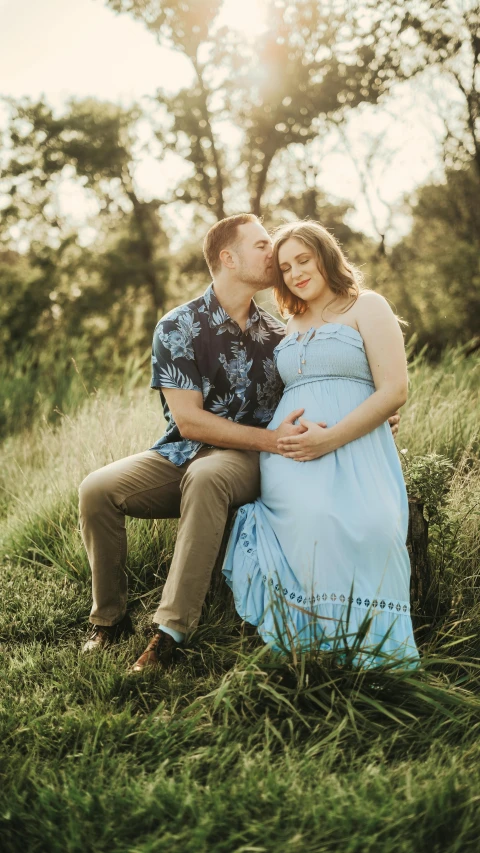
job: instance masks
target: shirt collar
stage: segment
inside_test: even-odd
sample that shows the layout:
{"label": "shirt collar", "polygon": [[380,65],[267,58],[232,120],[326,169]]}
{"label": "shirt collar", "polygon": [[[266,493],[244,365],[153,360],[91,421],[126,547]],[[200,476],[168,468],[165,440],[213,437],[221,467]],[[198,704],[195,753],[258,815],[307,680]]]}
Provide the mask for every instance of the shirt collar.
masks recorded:
{"label": "shirt collar", "polygon": [[[238,325],[228,314],[220,304],[216,296],[212,282],[202,296],[206,307],[211,319],[211,325],[215,327],[219,327],[224,325],[233,323]],[[252,299],[250,304],[249,315],[246,325],[246,332],[252,326],[260,321],[260,316],[256,302]]]}

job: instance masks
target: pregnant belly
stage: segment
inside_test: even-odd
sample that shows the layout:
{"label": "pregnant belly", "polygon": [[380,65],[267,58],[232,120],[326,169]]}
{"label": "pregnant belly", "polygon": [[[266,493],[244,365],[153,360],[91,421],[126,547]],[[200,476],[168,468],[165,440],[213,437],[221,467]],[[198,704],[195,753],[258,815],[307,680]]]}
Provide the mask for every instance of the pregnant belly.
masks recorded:
{"label": "pregnant belly", "polygon": [[337,423],[367,399],[375,390],[372,386],[366,383],[349,379],[322,379],[295,385],[285,391],[268,429],[276,429],[282,421],[293,411],[301,408],[305,409],[303,417],[316,422],[326,422],[329,427]]}

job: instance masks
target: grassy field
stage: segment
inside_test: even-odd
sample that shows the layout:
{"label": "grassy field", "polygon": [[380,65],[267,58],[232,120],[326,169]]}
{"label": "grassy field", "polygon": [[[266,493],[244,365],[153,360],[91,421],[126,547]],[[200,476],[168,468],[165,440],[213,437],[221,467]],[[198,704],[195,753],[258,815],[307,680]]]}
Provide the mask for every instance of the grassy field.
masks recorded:
{"label": "grassy field", "polygon": [[267,851],[407,853],[479,850],[480,826],[480,357],[463,358],[461,350],[447,353],[435,367],[418,358],[411,368],[411,390],[398,438],[410,492],[422,498],[429,516],[433,580],[428,601],[430,625],[422,625],[422,670],[412,673],[386,665],[382,671],[360,672],[328,655],[276,658],[237,620],[226,592],[208,600],[202,622],[185,649],[180,666],[172,673],[128,677],[126,667],[143,648],[173,547],[175,522],[129,521],[130,598],[137,634],[110,652],[86,658],[79,653],[90,605],[89,572],[77,526],[76,488],[86,473],[114,459],[148,447],[162,430],[158,397],[145,390],[88,397],[83,407],[54,430],[46,423],[5,441],[0,450],[1,657],[0,696],[0,847],[2,851],[153,853],[263,853]]}

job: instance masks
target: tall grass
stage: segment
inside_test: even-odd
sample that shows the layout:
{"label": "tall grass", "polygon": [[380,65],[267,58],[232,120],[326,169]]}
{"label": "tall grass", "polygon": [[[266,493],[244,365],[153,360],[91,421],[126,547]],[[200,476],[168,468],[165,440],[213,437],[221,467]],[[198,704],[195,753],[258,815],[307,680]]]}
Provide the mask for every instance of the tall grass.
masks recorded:
{"label": "tall grass", "polygon": [[465,457],[478,457],[480,449],[480,357],[478,353],[465,357],[463,347],[446,351],[438,363],[429,363],[422,353],[409,365],[410,386],[408,402],[402,411],[401,426],[397,443],[400,448],[407,448],[411,455],[422,455],[432,452],[444,455],[456,462]]}
{"label": "tall grass", "polygon": [[[109,462],[150,447],[163,430],[163,418],[157,392],[131,387],[120,395],[103,391],[90,394],[84,389],[84,405],[75,415],[63,415],[57,427],[45,420],[33,429],[6,440],[0,450],[0,550],[16,559],[46,562],[74,578],[88,579],[89,573],[77,526],[77,488],[86,474]],[[409,401],[403,410],[397,444],[403,451],[407,477],[412,461],[433,451],[442,454],[454,464],[446,498],[448,512],[440,520],[441,530],[431,532],[443,539],[445,563],[454,559],[465,564],[458,580],[462,585],[464,578],[470,591],[475,590],[480,540],[478,520],[480,501],[480,356],[465,358],[460,349],[446,352],[441,363],[433,366],[420,357],[412,365]],[[156,558],[156,554],[146,555],[145,546],[150,547],[152,537],[145,532],[153,527],[148,523],[134,522],[130,531],[130,551],[133,564],[138,565]]]}
{"label": "tall grass", "polygon": [[127,666],[142,649],[174,543],[174,522],[129,522],[130,600],[137,634],[109,652],[89,659],[79,654],[90,602],[89,572],[78,532],[76,495],[79,482],[90,471],[114,459],[149,447],[163,430],[158,395],[143,390],[87,395],[80,411],[62,417],[54,429],[47,421],[6,441],[0,451],[1,516],[0,701],[0,831],[2,851],[114,851],[119,853],[288,851],[406,853],[477,850],[480,825],[478,804],[480,701],[479,495],[479,358],[452,351],[435,367],[420,359],[412,365],[410,399],[403,413],[399,443],[418,487],[428,489],[433,452],[452,462],[444,468],[442,500],[430,499],[431,557],[441,593],[449,603],[422,646],[422,668],[413,672],[388,663],[375,670],[360,671],[353,660],[329,654],[274,655],[237,618],[226,593],[211,599],[174,672],[127,676]]}
{"label": "tall grass", "polygon": [[92,393],[99,387],[106,388],[114,384],[118,390],[131,387],[144,379],[145,366],[149,361],[149,354],[125,356],[112,349],[111,345],[95,346],[93,352],[91,339],[81,338],[51,341],[47,347],[44,341],[40,347],[26,346],[11,358],[0,361],[0,439],[35,427],[41,419],[57,426],[63,412],[74,413],[84,404],[86,394]]}
{"label": "tall grass", "polygon": [[[7,440],[0,451],[0,483],[3,519],[0,534],[4,548],[8,542],[18,556],[35,547],[38,554],[48,539],[56,538],[61,558],[63,546],[69,550],[68,566],[72,561],[73,554],[80,552],[77,530],[77,489],[83,478],[91,471],[116,459],[148,448],[163,431],[163,418],[158,395],[143,389],[119,396],[102,392],[86,397],[82,410],[73,416],[63,415],[60,424],[56,428],[47,422],[31,431]],[[80,562],[70,567],[72,572],[81,572],[82,557]]]}

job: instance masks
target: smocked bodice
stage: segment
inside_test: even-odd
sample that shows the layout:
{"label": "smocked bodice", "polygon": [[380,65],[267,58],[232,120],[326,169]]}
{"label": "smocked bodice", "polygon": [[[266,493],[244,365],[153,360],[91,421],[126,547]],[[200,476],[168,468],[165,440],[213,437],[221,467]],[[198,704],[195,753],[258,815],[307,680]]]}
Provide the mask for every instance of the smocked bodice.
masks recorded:
{"label": "smocked bodice", "polygon": [[359,332],[351,327],[343,324],[327,323],[318,328],[312,328],[305,333],[295,332],[285,337],[275,348],[274,354],[278,370],[287,390],[291,387],[315,380],[330,379],[347,379],[367,383],[373,387],[373,380],[365,351],[363,340]]}

